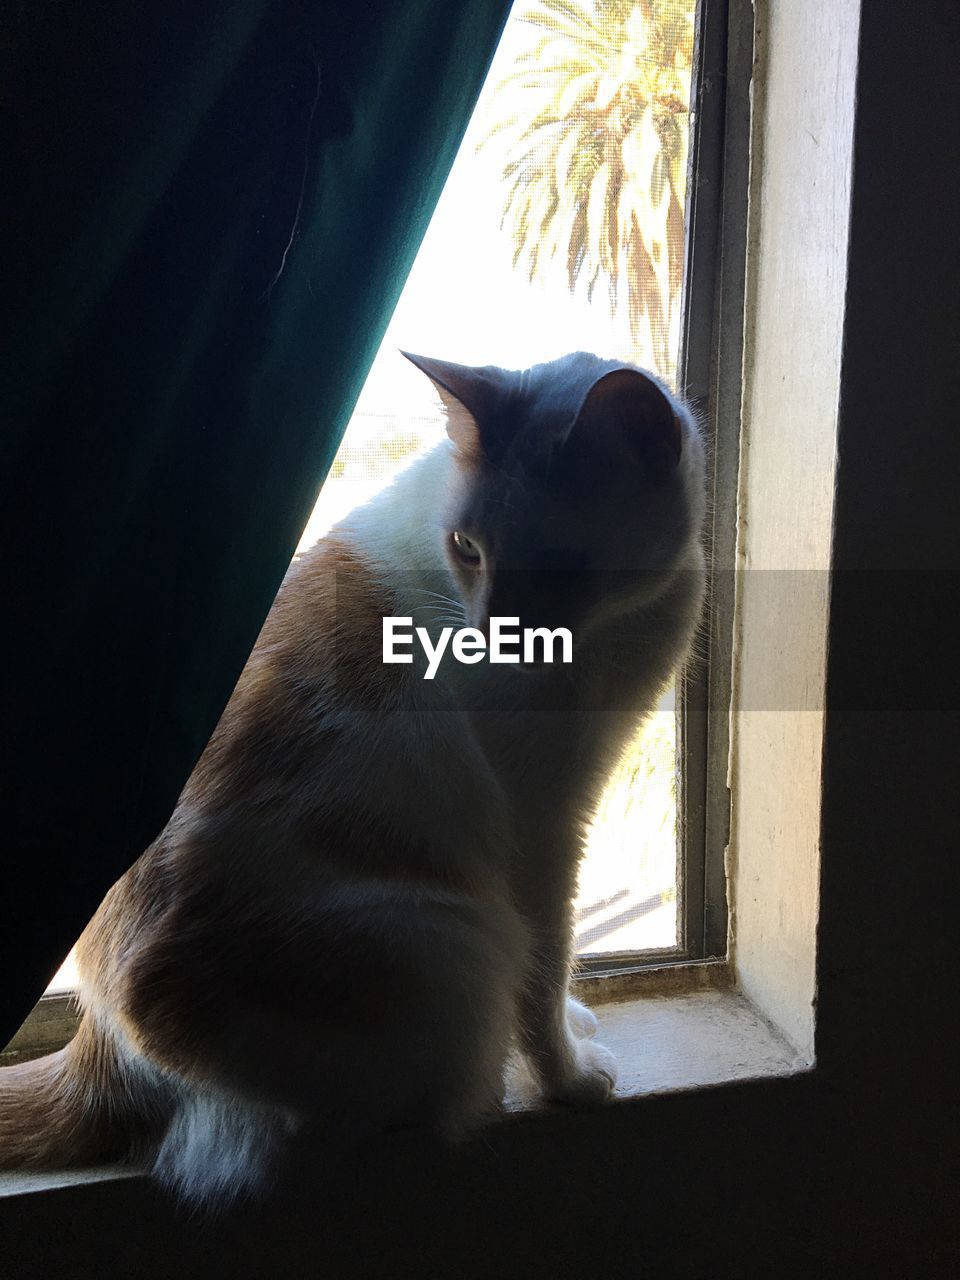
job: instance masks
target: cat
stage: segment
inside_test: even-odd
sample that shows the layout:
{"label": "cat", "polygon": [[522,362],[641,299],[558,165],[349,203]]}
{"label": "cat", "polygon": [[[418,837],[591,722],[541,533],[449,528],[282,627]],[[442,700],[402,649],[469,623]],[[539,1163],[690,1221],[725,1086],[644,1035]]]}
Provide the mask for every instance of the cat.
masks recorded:
{"label": "cat", "polygon": [[[632,366],[577,353],[519,372],[408,356],[433,382],[447,410],[447,438],[334,528],[291,567],[227,708],[163,832],[109,893],[77,945],[82,1016],[76,1038],[57,1054],[0,1071],[0,1167],[47,1167],[117,1158],[145,1161],[161,1181],[193,1205],[218,1207],[274,1188],[288,1151],[306,1133],[333,1150],[394,1124],[422,1123],[455,1140],[498,1112],[507,1056],[519,1049],[546,1099],[582,1103],[606,1100],[617,1080],[614,1056],[593,1038],[597,1020],[570,995],[573,896],[585,825],[624,746],[690,648],[703,596],[704,443],[691,413],[652,376]],[[461,664],[448,652],[429,683],[417,650],[408,665],[382,662],[382,619],[401,615],[434,635],[450,624],[487,631],[490,617],[515,617],[523,627],[568,627],[574,637],[571,663]]]}

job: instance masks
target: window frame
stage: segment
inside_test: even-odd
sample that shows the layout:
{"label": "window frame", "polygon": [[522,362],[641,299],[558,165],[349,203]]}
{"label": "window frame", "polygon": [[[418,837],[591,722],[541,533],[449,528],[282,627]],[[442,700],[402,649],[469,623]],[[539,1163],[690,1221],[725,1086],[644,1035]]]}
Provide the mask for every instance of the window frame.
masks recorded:
{"label": "window frame", "polygon": [[707,597],[700,633],[700,655],[689,662],[677,679],[677,746],[678,945],[668,948],[583,954],[577,958],[580,972],[591,975],[634,973],[655,966],[688,964],[726,958],[728,939],[726,852],[730,834],[729,725],[733,654],[737,497],[739,462],[751,114],[750,83],[754,54],[753,12],[746,0],[698,0],[691,96],[691,132],[686,195],[685,258],[677,387],[703,427],[708,446]]}

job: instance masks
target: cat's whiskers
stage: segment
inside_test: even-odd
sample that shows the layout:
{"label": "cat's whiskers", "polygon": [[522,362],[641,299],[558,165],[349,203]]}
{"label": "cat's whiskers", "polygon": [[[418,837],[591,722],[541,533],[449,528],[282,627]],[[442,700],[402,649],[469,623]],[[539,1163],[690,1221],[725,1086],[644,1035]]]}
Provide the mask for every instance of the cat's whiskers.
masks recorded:
{"label": "cat's whiskers", "polygon": [[424,588],[417,588],[417,593],[428,598],[412,607],[418,615],[435,615],[428,621],[435,626],[449,626],[459,630],[467,625],[466,611],[462,603],[452,597]]}
{"label": "cat's whiskers", "polygon": [[416,588],[417,593],[427,596],[459,609],[463,607],[462,602],[450,596],[423,588]]}
{"label": "cat's whiskers", "polygon": [[453,614],[444,611],[444,607],[440,605],[423,604],[415,607],[414,611],[418,616],[432,613],[433,617],[428,617],[429,626],[447,626],[457,629],[463,628],[467,624],[464,614]]}

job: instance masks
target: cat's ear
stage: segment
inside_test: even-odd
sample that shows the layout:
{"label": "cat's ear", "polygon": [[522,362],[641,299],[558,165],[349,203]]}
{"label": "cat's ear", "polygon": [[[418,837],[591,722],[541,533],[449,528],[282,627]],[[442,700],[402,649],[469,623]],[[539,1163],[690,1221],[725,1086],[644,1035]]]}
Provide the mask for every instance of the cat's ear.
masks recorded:
{"label": "cat's ear", "polygon": [[655,381],[636,368],[623,368],[604,373],[588,390],[570,432],[569,438],[599,450],[615,463],[625,465],[641,463],[654,480],[663,480],[675,471],[680,460],[682,444],[682,428],[671,399]]}
{"label": "cat's ear", "polygon": [[498,392],[493,376],[494,370],[487,368],[474,368],[402,351],[404,356],[429,377],[434,384],[447,411],[447,433],[462,454],[468,458],[476,456],[480,449],[480,429],[477,420],[492,413]]}

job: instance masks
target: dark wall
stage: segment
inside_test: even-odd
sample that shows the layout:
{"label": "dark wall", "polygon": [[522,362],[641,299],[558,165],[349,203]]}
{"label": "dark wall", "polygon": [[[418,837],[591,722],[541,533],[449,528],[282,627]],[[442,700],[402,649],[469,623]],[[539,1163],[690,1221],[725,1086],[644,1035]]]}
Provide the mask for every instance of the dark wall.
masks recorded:
{"label": "dark wall", "polygon": [[948,2],[925,3],[912,8],[863,0],[843,363],[829,650],[822,837],[822,890],[819,944],[818,1054],[823,1084],[850,1141],[839,1143],[831,1174],[836,1196],[850,1202],[851,1226],[886,1225],[888,1274],[947,1274],[948,1241],[956,1249],[958,1130],[954,1023],[957,1010],[957,862],[960,851],[960,684],[957,677],[958,607],[960,603],[960,287],[957,89],[960,64],[960,7]]}

